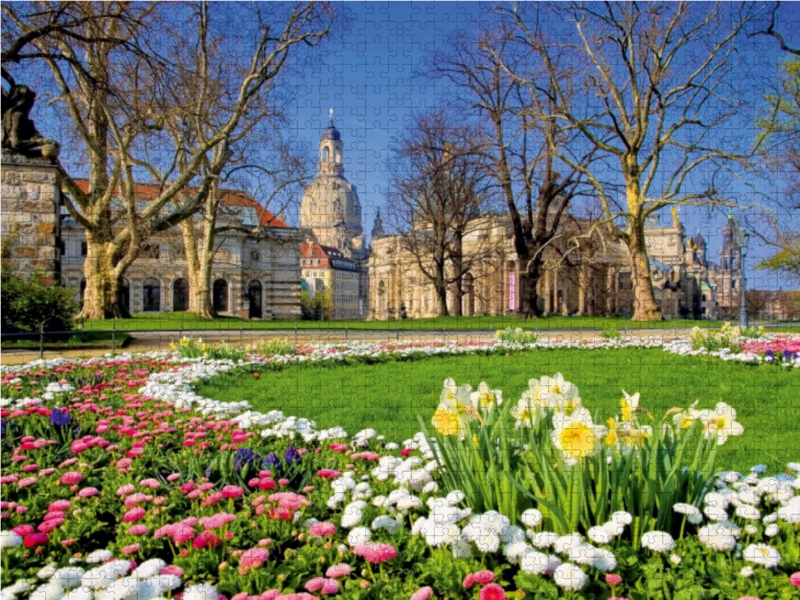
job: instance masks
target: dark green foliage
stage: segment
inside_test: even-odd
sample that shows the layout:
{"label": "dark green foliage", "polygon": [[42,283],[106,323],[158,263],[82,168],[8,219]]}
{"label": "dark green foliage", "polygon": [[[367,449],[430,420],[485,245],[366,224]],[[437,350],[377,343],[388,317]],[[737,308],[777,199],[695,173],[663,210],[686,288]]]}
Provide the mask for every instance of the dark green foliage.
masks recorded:
{"label": "dark green foliage", "polygon": [[73,325],[73,320],[78,308],[69,289],[56,285],[47,285],[42,275],[34,274],[27,278],[15,275],[3,276],[0,291],[2,306],[2,332],[6,333],[39,331],[42,324],[45,331],[69,331]]}

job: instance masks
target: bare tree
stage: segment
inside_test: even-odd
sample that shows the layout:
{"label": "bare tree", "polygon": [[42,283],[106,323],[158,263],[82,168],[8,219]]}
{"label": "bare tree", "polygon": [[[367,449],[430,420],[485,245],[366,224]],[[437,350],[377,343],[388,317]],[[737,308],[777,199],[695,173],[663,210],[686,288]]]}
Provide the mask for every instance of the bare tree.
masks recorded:
{"label": "bare tree", "polygon": [[[767,9],[753,5],[670,3],[608,3],[500,9],[517,27],[516,41],[530,54],[527,63],[537,65],[533,75],[524,67],[503,61],[505,69],[520,83],[551,99],[548,118],[564,128],[581,133],[582,143],[597,149],[604,159],[589,166],[581,165],[561,151],[558,157],[579,171],[592,183],[604,213],[605,225],[629,250],[635,302],[634,321],[662,320],[663,316],[655,299],[644,236],[644,224],[647,216],[667,206],[736,205],[725,197],[730,165],[743,165],[754,155],[752,141],[745,136],[724,136],[724,130],[748,107],[741,94],[729,94],[732,78],[753,75],[744,71],[743,57],[736,51],[747,27]],[[625,199],[617,205],[614,192],[618,185],[600,181],[611,169],[619,169]],[[537,70],[543,66],[549,75],[543,85]],[[576,65],[565,78],[562,64]],[[559,23],[559,31],[551,29],[551,23]]]}
{"label": "bare tree", "polygon": [[[512,40],[513,31],[498,20],[491,20],[478,27],[479,34],[459,33],[443,48],[434,53],[430,75],[450,80],[465,97],[463,108],[481,124],[487,124],[489,142],[484,152],[489,174],[499,188],[512,225],[515,251],[521,266],[519,288],[521,314],[527,317],[540,316],[537,286],[543,272],[545,250],[562,232],[561,225],[572,200],[580,193],[583,177],[578,165],[585,169],[591,162],[594,149],[580,149],[570,142],[576,136],[544,118],[542,107],[549,99],[533,87],[524,85],[506,70],[518,71],[527,62],[525,54],[514,51]],[[576,166],[569,165],[560,159],[560,153],[568,154],[573,150],[578,152],[571,157]]]}
{"label": "bare tree", "polygon": [[747,290],[745,294],[745,300],[748,313],[752,318],[757,319],[764,318],[764,314],[770,304],[773,300],[776,292],[765,290]]}
{"label": "bare tree", "polygon": [[[388,200],[389,216],[399,233],[401,247],[413,257],[420,271],[434,286],[440,315],[445,316],[450,313],[447,301],[448,288],[454,287],[454,313],[461,315],[465,276],[485,257],[482,248],[488,249],[488,243],[476,232],[493,196],[481,160],[481,140],[463,127],[455,124],[443,110],[419,115],[396,151],[392,166],[391,189]],[[465,250],[465,240],[470,235],[477,239]]]}
{"label": "bare tree", "polygon": [[[92,17],[68,32],[35,38],[30,42],[37,51],[26,58],[43,61],[50,71],[73,126],[84,145],[89,164],[89,190],[85,192],[65,170],[66,207],[85,232],[88,249],[84,270],[87,284],[81,318],[101,318],[123,314],[117,297],[122,275],[136,258],[143,242],[153,233],[164,231],[201,210],[234,152],[234,146],[262,112],[250,110],[267,96],[290,55],[303,46],[315,46],[327,35],[333,12],[328,4],[312,2],[279,7],[254,4],[194,5],[172,5],[161,15],[156,4],[118,3],[80,3],[73,9]],[[237,63],[230,77],[229,51],[218,52],[192,64],[209,67],[188,77],[179,60],[170,63],[172,50],[181,58],[182,37],[162,34],[167,29],[179,30],[181,26],[196,32],[195,43],[202,53],[210,47],[208,40],[222,46],[222,36],[213,36],[214,27],[223,28],[233,19],[246,24],[235,41],[237,53],[250,52],[250,58]],[[41,27],[39,13],[29,4],[4,3],[3,12],[24,35]],[[147,172],[159,188],[157,194],[142,204],[137,197],[134,175]],[[185,135],[177,141],[165,133],[166,124],[175,118],[186,125],[178,129]],[[172,211],[173,200],[190,186],[193,192]],[[116,11],[133,13],[133,18],[123,22],[107,14]],[[107,38],[125,40],[125,44],[105,43]],[[40,5],[55,10],[60,4],[47,2]],[[194,119],[201,122],[193,128],[185,122]]]}

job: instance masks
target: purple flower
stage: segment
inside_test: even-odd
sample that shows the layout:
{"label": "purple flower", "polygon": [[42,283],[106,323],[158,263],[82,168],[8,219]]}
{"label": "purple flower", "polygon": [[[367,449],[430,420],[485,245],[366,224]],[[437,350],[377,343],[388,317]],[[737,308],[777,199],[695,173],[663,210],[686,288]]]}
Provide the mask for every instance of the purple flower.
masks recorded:
{"label": "purple flower", "polygon": [[72,416],[66,409],[54,408],[51,412],[49,421],[51,425],[59,427],[63,427],[68,425],[72,421]]}

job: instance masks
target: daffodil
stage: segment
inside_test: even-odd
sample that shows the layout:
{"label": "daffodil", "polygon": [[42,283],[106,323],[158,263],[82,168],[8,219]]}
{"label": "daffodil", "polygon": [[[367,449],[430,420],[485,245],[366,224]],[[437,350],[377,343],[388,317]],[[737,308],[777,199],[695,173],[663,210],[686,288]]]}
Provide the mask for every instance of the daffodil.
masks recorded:
{"label": "daffodil", "polygon": [[492,410],[496,405],[498,406],[502,404],[502,390],[493,390],[484,382],[480,382],[478,391],[470,393],[470,402],[473,407],[485,410]]}
{"label": "daffodil", "polygon": [[432,424],[442,435],[458,435],[462,438],[469,423],[478,418],[477,412],[471,403],[470,398],[472,390],[471,386],[467,384],[457,387],[453,379],[449,378],[444,381],[439,405],[434,414]]}
{"label": "daffodil", "polygon": [[699,411],[698,418],[704,423],[704,433],[706,438],[709,439],[716,437],[718,445],[723,445],[727,440],[729,436],[736,436],[741,435],[744,431],[743,426],[736,421],[736,410],[723,402],[719,402],[716,406],[714,410],[707,410]]}
{"label": "daffodil", "polygon": [[565,380],[561,372],[552,377],[544,376],[539,380],[535,379],[529,380],[529,387],[523,394],[522,399],[536,406],[561,411],[570,412],[581,405],[577,386]]}
{"label": "daffodil", "polygon": [[640,394],[637,393],[631,396],[625,391],[623,389],[623,397],[620,401],[622,416],[622,421],[626,423],[631,423],[633,420],[634,414],[639,407]]}
{"label": "daffodil", "polygon": [[607,420],[608,426],[608,432],[603,441],[607,446],[612,447],[616,446],[619,438],[617,428],[617,418],[610,418]]}
{"label": "daffodil", "polygon": [[536,419],[537,405],[524,396],[518,401],[517,405],[511,408],[510,412],[516,421],[515,427],[518,429],[526,427],[527,428],[531,428]]}
{"label": "daffodil", "polygon": [[689,429],[699,416],[700,411],[694,410],[700,400],[696,400],[692,405],[685,410],[677,409],[672,409],[666,413],[668,415],[676,410],[677,412],[673,417],[673,422],[679,430],[684,430]]}
{"label": "daffodil", "polygon": [[571,414],[557,413],[553,416],[554,431],[551,433],[553,442],[564,454],[564,462],[569,465],[577,464],[581,459],[590,457],[598,453],[601,449],[601,442],[608,432],[605,427],[593,424],[590,411],[582,406],[573,410]]}

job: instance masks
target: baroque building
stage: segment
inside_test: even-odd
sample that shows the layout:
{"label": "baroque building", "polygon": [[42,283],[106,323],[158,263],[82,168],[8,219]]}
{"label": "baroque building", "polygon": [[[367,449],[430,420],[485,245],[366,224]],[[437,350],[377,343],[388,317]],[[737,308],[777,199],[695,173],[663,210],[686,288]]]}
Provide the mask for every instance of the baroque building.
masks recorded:
{"label": "baroque building", "polygon": [[[663,226],[656,215],[647,221],[645,233],[656,300],[667,318],[722,318],[737,313],[742,276],[736,239],[738,226],[731,216],[724,230],[719,264],[712,263],[707,257],[705,240],[699,235],[687,240],[683,226],[675,215],[673,226]],[[606,315],[629,316],[633,314],[633,289],[627,248],[601,232],[577,246],[552,246],[545,251],[545,270],[537,286],[539,307],[543,314],[602,316]],[[463,279],[461,314],[465,316],[517,314],[520,306],[518,291],[520,265],[514,250],[512,230],[506,215],[482,217],[464,241],[465,253],[481,251],[482,256]],[[401,235],[383,235],[380,223],[375,224],[381,235],[373,237],[368,267],[368,319],[420,318],[437,316],[439,309],[433,283],[424,274],[416,258],[404,248]],[[587,230],[589,223],[569,217],[558,234],[566,241],[574,233]],[[450,286],[447,293],[448,311],[457,315],[455,286]]]}
{"label": "baroque building", "polygon": [[[299,252],[301,238],[299,229],[288,227],[282,219],[273,215],[247,194],[241,191],[221,190],[223,209],[218,217],[218,226],[235,225],[244,230],[229,230],[218,235],[212,270],[211,284],[212,304],[220,315],[267,319],[298,319],[300,314],[300,285]],[[177,226],[167,231],[150,237],[143,246],[138,257],[125,273],[120,297],[123,305],[131,313],[162,313],[184,311],[189,308],[189,285],[184,243],[180,230]],[[60,250],[62,285],[70,287],[81,302],[85,285],[83,265],[87,258],[87,248],[83,230],[62,205]],[[155,185],[137,184],[135,191],[139,203],[146,203],[158,193]],[[194,219],[198,241],[203,237],[202,220],[198,214]],[[77,181],[88,192],[89,181]]]}
{"label": "baroque building", "polygon": [[341,133],[335,128],[332,109],[331,120],[322,134],[319,144],[318,176],[306,187],[300,206],[300,227],[304,243],[301,249],[302,273],[305,288],[312,294],[329,290],[334,301],[334,318],[364,318],[368,284],[366,264],[370,251],[365,245],[362,221],[362,211],[356,187],[345,178],[344,163],[344,149]]}

